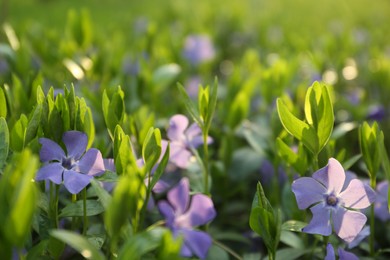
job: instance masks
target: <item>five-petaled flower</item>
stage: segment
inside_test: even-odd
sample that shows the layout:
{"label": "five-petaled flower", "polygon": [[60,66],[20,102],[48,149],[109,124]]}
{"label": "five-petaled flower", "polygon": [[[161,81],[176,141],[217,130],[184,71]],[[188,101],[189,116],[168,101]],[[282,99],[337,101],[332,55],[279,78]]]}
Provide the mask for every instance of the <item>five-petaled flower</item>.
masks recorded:
{"label": "five-petaled flower", "polygon": [[[178,114],[171,117],[169,123],[169,127],[167,131],[167,135],[170,141],[170,161],[180,168],[187,168],[191,160],[192,154],[191,149],[195,149],[203,144],[202,132],[199,126],[195,122],[188,127],[189,122],[186,116]],[[208,136],[207,143],[211,143],[212,139]]]}
{"label": "five-petaled flower", "polygon": [[68,131],[63,134],[62,140],[66,148],[66,153],[58,144],[51,140],[46,138],[40,138],[39,141],[42,145],[40,152],[40,158],[42,162],[47,163],[38,172],[36,176],[36,180],[49,180],[56,184],[64,183],[64,185],[69,192],[73,194],[77,194],[90,183],[91,178],[96,175],[104,173],[105,168],[102,156],[99,150],[92,148],[87,151],[86,150],[88,139],[86,134],[78,131]]}
{"label": "five-petaled flower", "polygon": [[342,189],[346,178],[344,170],[340,163],[336,159],[330,158],[327,166],[320,169],[313,174],[313,178],[309,177],[302,177],[294,181],[292,185],[292,190],[295,194],[299,209],[305,209],[310,207],[313,217],[311,221],[302,231],[308,233],[329,236],[332,231],[332,221],[333,223],[333,228],[336,234],[345,241],[349,243],[355,238],[362,229],[367,219],[364,214],[353,209],[363,209],[369,206],[375,199],[375,192],[367,185],[357,179],[352,179],[346,188]]}
{"label": "five-petaled flower", "polygon": [[183,242],[181,250],[181,255],[185,257],[190,257],[195,255],[203,260],[207,255],[208,250],[212,243],[210,236],[206,233],[202,231],[194,230],[194,227],[206,224],[215,218],[216,214],[212,200],[207,196],[203,194],[196,194],[190,197],[189,191],[189,182],[187,178],[184,178],[167,193],[167,201],[163,200],[158,203],[159,210],[165,218],[167,227],[170,228],[174,235],[175,236],[183,236]]}

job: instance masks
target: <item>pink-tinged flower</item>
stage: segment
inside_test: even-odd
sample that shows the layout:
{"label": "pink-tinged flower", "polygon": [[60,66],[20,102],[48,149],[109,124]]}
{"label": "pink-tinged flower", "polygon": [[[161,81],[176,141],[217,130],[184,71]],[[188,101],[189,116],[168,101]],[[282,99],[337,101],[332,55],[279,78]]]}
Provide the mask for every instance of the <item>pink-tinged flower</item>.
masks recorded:
{"label": "pink-tinged flower", "polygon": [[374,208],[375,216],[379,218],[380,220],[384,222],[390,219],[390,217],[388,205],[388,181],[383,181],[379,183],[378,184],[376,189],[377,193],[377,199],[376,199]]}
{"label": "pink-tinged flower", "polygon": [[370,235],[370,228],[369,226],[365,226],[361,231],[355,238],[354,240],[349,243],[348,244],[348,248],[351,249],[357,246],[366,238]]}
{"label": "pink-tinged flower", "polygon": [[352,179],[347,187],[343,189],[346,178],[344,170],[340,163],[336,159],[331,158],[326,166],[315,172],[312,177],[303,177],[294,181],[292,185],[292,190],[295,194],[299,209],[305,209],[310,207],[313,217],[311,221],[302,231],[308,233],[329,236],[332,232],[332,224],[335,232],[339,237],[348,243],[354,240],[365,224],[367,219],[365,215],[354,209],[364,209],[374,202],[375,198],[375,192],[367,185],[357,179]]}
{"label": "pink-tinged flower", "polygon": [[[346,251],[341,248],[338,248],[339,260],[357,260],[359,259],[357,256],[352,253]],[[327,253],[325,257],[325,260],[336,260],[335,254],[333,246],[329,243],[328,242],[327,249]]]}
{"label": "pink-tinged flower", "polygon": [[187,178],[183,178],[180,182],[167,193],[167,201],[159,201],[158,206],[159,210],[166,220],[167,227],[170,228],[174,236],[183,236],[183,242],[181,250],[181,255],[185,257],[190,257],[194,255],[202,259],[206,258],[208,250],[212,243],[212,240],[208,234],[202,231],[194,230],[195,227],[206,224],[215,218],[216,214],[212,201],[208,196],[201,194],[195,194],[190,197],[189,182]]}
{"label": "pink-tinged flower", "polygon": [[60,145],[49,139],[45,138],[40,138],[39,141],[42,145],[40,152],[40,158],[42,162],[47,163],[38,172],[36,176],[36,180],[49,180],[56,184],[64,183],[64,185],[69,192],[73,194],[77,194],[90,183],[90,180],[96,175],[104,173],[105,168],[102,156],[99,150],[92,148],[87,151],[86,150],[88,139],[86,134],[78,131],[68,131],[63,134],[62,140],[66,148],[66,154]]}
{"label": "pink-tinged flower", "polygon": [[[198,125],[195,122],[188,127],[189,122],[186,116],[178,114],[170,118],[169,127],[167,131],[167,135],[170,141],[170,161],[180,168],[187,168],[193,155],[190,149],[195,149],[203,144],[202,132]],[[212,138],[208,137],[208,143],[212,143]]]}
{"label": "pink-tinged flower", "polygon": [[195,65],[212,60],[214,58],[215,54],[215,50],[213,45],[209,37],[205,35],[189,35],[185,40],[185,44],[184,48],[183,55],[191,64]]}

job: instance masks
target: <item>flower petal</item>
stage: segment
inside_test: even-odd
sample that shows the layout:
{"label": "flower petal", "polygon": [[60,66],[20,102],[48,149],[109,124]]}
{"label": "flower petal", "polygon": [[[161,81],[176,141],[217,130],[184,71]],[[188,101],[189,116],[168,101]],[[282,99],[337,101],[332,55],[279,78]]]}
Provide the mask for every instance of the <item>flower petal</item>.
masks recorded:
{"label": "flower petal", "polygon": [[77,194],[90,183],[90,181],[93,177],[88,175],[82,174],[75,171],[69,170],[65,170],[63,175],[64,179],[64,184],[68,191],[73,194]]}
{"label": "flower petal", "polygon": [[326,255],[324,260],[335,260],[335,254],[334,249],[331,243],[328,243],[327,247],[326,248]]}
{"label": "flower petal", "polygon": [[173,141],[182,141],[183,139],[184,132],[187,127],[189,122],[187,117],[186,117],[183,115],[179,114],[172,117],[171,118],[169,122],[169,127],[167,131],[167,135],[170,140]]}
{"label": "flower petal", "polygon": [[40,168],[36,175],[36,178],[34,178],[38,181],[45,180],[51,180],[53,183],[60,184],[62,183],[62,176],[64,169],[60,163],[50,163]]}
{"label": "flower petal", "polygon": [[157,206],[160,212],[164,217],[166,220],[167,226],[171,228],[173,228],[173,223],[175,218],[175,214],[174,210],[170,204],[166,201],[161,201],[159,202],[158,202]]}
{"label": "flower petal", "polygon": [[82,132],[78,131],[68,131],[63,134],[63,141],[66,147],[67,151],[67,155],[69,158],[73,158],[76,160],[80,159],[80,158],[85,151],[88,143],[88,138],[86,134]]}
{"label": "flower petal", "polygon": [[306,209],[311,205],[319,202],[324,200],[324,195],[327,191],[325,187],[320,183],[316,180],[310,177],[303,177],[296,180],[292,183],[292,190],[295,195],[299,209]]}
{"label": "flower petal", "polygon": [[90,148],[84,155],[80,160],[78,163],[78,169],[81,173],[89,175],[95,175],[104,173],[105,169],[104,162],[100,151],[94,148]]}
{"label": "flower petal", "polygon": [[350,252],[348,252],[342,249],[343,248],[338,248],[339,258],[339,259],[344,260],[359,260],[359,258],[354,254]]}
{"label": "flower petal", "polygon": [[105,170],[112,171],[110,172],[115,172],[116,170],[115,166],[114,159],[110,158],[106,159],[103,159],[104,166]]}
{"label": "flower petal", "polygon": [[302,229],[303,232],[313,234],[318,234],[326,236],[328,236],[331,234],[332,230],[330,219],[330,215],[331,211],[325,207],[323,203],[321,203],[314,206],[310,209],[313,214],[312,220],[310,222],[307,226]]}
{"label": "flower petal", "polygon": [[184,244],[191,249],[191,250],[195,255],[201,259],[205,259],[207,255],[209,249],[212,243],[212,241],[210,237],[207,233],[201,231],[189,230],[184,229],[182,230],[184,237]]}
{"label": "flower petal", "polygon": [[353,179],[345,190],[339,195],[343,202],[345,207],[360,209],[366,208],[371,205],[370,204],[374,202],[376,196],[374,191],[370,186],[366,185],[361,181],[357,179]]}
{"label": "flower petal", "polygon": [[177,142],[172,142],[171,145],[170,153],[170,157],[169,160],[178,167],[183,169],[187,168],[190,162],[192,155],[192,153],[184,148],[178,145]]}
{"label": "flower petal", "polygon": [[365,226],[362,230],[355,238],[353,241],[348,244],[348,248],[351,249],[355,247],[360,244],[360,242],[364,240],[364,239],[370,235],[370,226]]}
{"label": "flower petal", "polygon": [[46,138],[39,138],[39,143],[43,145],[42,146],[40,150],[40,160],[43,162],[47,162],[55,160],[56,161],[61,161],[65,156],[65,154],[63,150],[58,144],[51,140]]}
{"label": "flower petal", "polygon": [[183,215],[178,217],[176,221],[177,225],[181,227],[185,227],[190,228],[206,224],[216,217],[216,212],[212,200],[208,196],[201,194],[197,194],[192,196],[191,203],[188,210]]}
{"label": "flower petal", "polygon": [[348,210],[339,206],[333,215],[333,219],[334,227],[335,231],[339,237],[348,243],[352,242],[356,237],[362,229],[367,219],[365,215],[361,212]]}
{"label": "flower petal", "polygon": [[175,213],[176,216],[183,214],[187,210],[189,202],[189,182],[187,178],[183,178],[179,183],[168,192],[167,196],[169,203],[173,206]]}
{"label": "flower petal", "polygon": [[332,158],[330,158],[327,165],[313,174],[313,178],[315,178],[316,179],[327,187],[329,192],[333,193],[337,196],[340,192],[344,184],[345,180],[345,174],[344,170],[342,166],[336,159]]}

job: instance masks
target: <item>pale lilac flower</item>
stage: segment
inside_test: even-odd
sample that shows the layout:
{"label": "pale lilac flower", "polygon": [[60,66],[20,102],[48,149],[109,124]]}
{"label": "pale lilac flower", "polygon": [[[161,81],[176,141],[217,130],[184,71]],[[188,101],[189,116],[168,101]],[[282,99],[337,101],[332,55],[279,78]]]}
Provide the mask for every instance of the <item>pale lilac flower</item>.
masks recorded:
{"label": "pale lilac flower", "polygon": [[[359,259],[357,256],[352,253],[346,251],[341,248],[338,248],[339,260],[357,260]],[[325,260],[336,260],[335,254],[333,246],[329,243],[328,242],[327,249],[327,253],[325,257]]]}
{"label": "pale lilac flower", "polygon": [[194,255],[202,259],[203,259],[207,256],[208,250],[212,243],[211,237],[205,232],[196,230],[193,228],[206,224],[215,218],[216,214],[212,201],[208,196],[201,194],[196,194],[190,197],[189,182],[187,178],[183,178],[180,182],[167,193],[167,201],[159,201],[158,206],[159,210],[166,220],[166,225],[173,233],[174,237],[183,236],[183,242],[181,250],[181,255],[185,257],[190,257]]}
{"label": "pale lilac flower", "polygon": [[183,52],[183,56],[192,64],[195,65],[212,60],[214,58],[215,54],[215,50],[213,45],[209,37],[205,35],[189,35],[185,40],[185,44]]}
{"label": "pale lilac flower", "polygon": [[313,178],[309,177],[303,177],[294,181],[292,185],[292,190],[295,194],[299,209],[305,209],[309,207],[313,215],[311,222],[302,230],[303,232],[328,236],[332,233],[332,222],[335,233],[341,238],[348,243],[354,240],[365,224],[367,219],[364,214],[353,209],[363,209],[369,206],[375,199],[375,192],[367,185],[357,179],[352,179],[347,188],[342,189],[346,178],[344,170],[341,164],[336,159],[331,158],[326,166],[317,171],[313,174]]}
{"label": "pale lilac flower", "polygon": [[375,216],[379,218],[380,220],[384,222],[390,219],[390,216],[388,206],[388,181],[383,181],[379,183],[378,184],[376,188],[377,194],[377,199],[376,199],[374,208]]}
{"label": "pale lilac flower", "polygon": [[86,150],[88,139],[86,134],[78,131],[68,131],[63,134],[62,140],[66,148],[66,154],[60,145],[49,139],[45,138],[40,138],[39,141],[42,145],[40,152],[40,158],[42,162],[47,163],[37,172],[36,180],[49,180],[56,184],[64,183],[64,185],[69,192],[73,194],[77,194],[90,183],[90,180],[96,175],[104,173],[105,168],[102,156],[99,150],[92,148],[87,151]]}
{"label": "pale lilac flower", "polygon": [[[195,149],[199,146],[203,144],[202,132],[199,126],[195,122],[188,127],[189,122],[186,116],[178,114],[170,118],[169,127],[167,131],[167,135],[170,141],[170,161],[180,168],[187,168],[191,160],[192,155],[191,149]],[[209,136],[208,143],[212,143],[212,139]]]}

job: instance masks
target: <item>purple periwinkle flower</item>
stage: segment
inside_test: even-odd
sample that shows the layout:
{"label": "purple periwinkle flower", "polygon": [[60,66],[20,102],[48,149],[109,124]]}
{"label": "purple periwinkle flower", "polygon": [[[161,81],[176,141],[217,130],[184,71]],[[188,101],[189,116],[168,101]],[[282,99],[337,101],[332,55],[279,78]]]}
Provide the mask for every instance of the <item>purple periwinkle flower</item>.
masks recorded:
{"label": "purple periwinkle flower", "polygon": [[[180,168],[187,168],[190,162],[193,155],[190,149],[195,149],[203,143],[202,133],[200,128],[195,122],[188,127],[189,122],[186,116],[178,114],[170,118],[169,127],[167,131],[167,135],[170,141],[170,161]],[[212,139],[209,137],[207,142],[211,144]]]}
{"label": "purple periwinkle flower", "polygon": [[[359,258],[355,255],[352,253],[348,252],[341,248],[338,248],[339,260],[358,260]],[[327,253],[325,257],[325,260],[336,260],[335,254],[333,246],[329,243],[328,242],[327,249]]]}
{"label": "purple periwinkle flower", "polygon": [[332,222],[335,233],[342,239],[348,243],[354,240],[365,224],[367,219],[365,215],[354,209],[363,209],[369,206],[375,199],[375,192],[367,185],[357,179],[352,179],[347,187],[344,190],[343,187],[346,177],[343,167],[336,159],[330,158],[327,165],[314,173],[312,177],[302,177],[294,181],[292,185],[292,190],[295,194],[299,209],[305,209],[309,207],[313,215],[311,222],[302,230],[303,232],[328,236],[332,233]]}
{"label": "purple periwinkle flower", "polygon": [[209,37],[205,35],[189,35],[185,40],[185,44],[183,52],[183,56],[192,64],[195,65],[212,60],[214,58],[215,54],[215,50],[213,45]]}
{"label": "purple periwinkle flower", "polygon": [[40,138],[39,141],[42,145],[40,152],[40,158],[42,162],[47,163],[37,172],[36,181],[49,180],[56,184],[64,183],[64,185],[69,192],[73,194],[77,194],[90,183],[91,178],[96,175],[101,174],[105,171],[105,167],[102,156],[99,150],[92,148],[87,151],[86,150],[88,139],[86,134],[78,131],[68,131],[63,134],[62,140],[66,148],[66,154],[60,145],[49,139],[45,138]]}
{"label": "purple periwinkle flower", "polygon": [[379,183],[378,184],[376,188],[377,194],[377,199],[376,199],[374,208],[375,216],[379,218],[380,220],[384,222],[390,219],[390,216],[388,206],[388,181],[383,181]]}
{"label": "purple periwinkle flower", "polygon": [[202,259],[203,259],[207,256],[208,250],[212,243],[211,237],[205,232],[193,229],[198,226],[206,224],[215,218],[216,214],[212,200],[207,196],[203,194],[196,194],[190,197],[189,182],[187,178],[183,178],[180,182],[167,193],[167,201],[159,201],[158,206],[159,210],[166,220],[166,225],[173,232],[174,236],[183,236],[183,242],[181,250],[181,255],[185,257],[190,257],[194,255]]}

